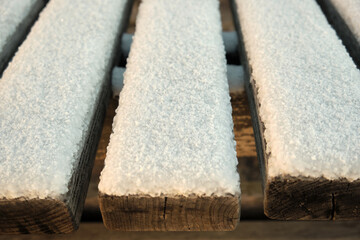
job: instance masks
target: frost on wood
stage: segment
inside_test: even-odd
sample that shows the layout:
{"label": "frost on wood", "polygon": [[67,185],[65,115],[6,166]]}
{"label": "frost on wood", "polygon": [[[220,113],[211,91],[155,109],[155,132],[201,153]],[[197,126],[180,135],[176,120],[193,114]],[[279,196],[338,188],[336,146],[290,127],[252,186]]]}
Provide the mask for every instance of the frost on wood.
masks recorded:
{"label": "frost on wood", "polygon": [[[240,93],[244,91],[244,79],[243,67],[238,65],[227,65],[227,76],[229,88],[230,93]],[[119,67],[115,67],[112,71],[112,87],[113,97],[118,96],[119,96],[120,93],[123,86],[123,75],[125,71],[125,68]]]}
{"label": "frost on wood", "polygon": [[121,21],[125,0],[95,0],[90,3],[80,0],[49,1],[34,27],[5,72],[0,82],[0,198],[58,198],[68,192],[68,185],[84,145],[84,141],[99,93],[106,74],[104,70],[108,68]]}
{"label": "frost on wood", "polygon": [[16,51],[18,47],[24,39],[30,28],[33,23],[36,19],[40,10],[42,9],[45,4],[45,0],[3,0],[0,4],[0,78],[3,71],[6,67]]}
{"label": "frost on wood", "polygon": [[359,70],[360,68],[360,26],[359,22],[360,12],[360,1],[356,0],[316,0],[321,7],[329,22],[336,31],[338,35],[342,40],[350,55],[353,59]]}
{"label": "frost on wood", "polygon": [[182,195],[187,196],[191,194],[211,196],[216,195],[223,196],[227,194],[239,195],[239,176],[236,170],[237,163],[229,94],[226,72],[225,52],[221,34],[221,26],[217,0],[203,1],[175,0],[168,4],[168,0],[149,0],[142,3],[139,10],[136,29],[124,78],[124,86],[120,95],[119,104],[113,125],[114,132],[111,137],[99,187],[100,192],[109,195],[143,194],[153,196],[168,195]]}
{"label": "frost on wood", "polygon": [[277,1],[273,0],[253,0],[245,1],[237,0],[238,11],[243,39],[252,73],[251,74],[256,84],[257,97],[259,102],[259,116],[264,125],[264,137],[266,141],[266,154],[268,154],[267,171],[268,177],[285,176],[322,177],[329,180],[340,179],[346,179],[352,181],[360,178],[360,74],[335,32],[328,23],[316,2],[309,0],[304,1],[288,0]]}
{"label": "frost on wood", "polygon": [[37,0],[2,0],[0,6],[0,53],[2,52],[6,42],[7,42],[8,38],[12,36],[15,32],[19,24],[21,24],[24,19],[28,14],[31,10],[32,7],[36,4]]}

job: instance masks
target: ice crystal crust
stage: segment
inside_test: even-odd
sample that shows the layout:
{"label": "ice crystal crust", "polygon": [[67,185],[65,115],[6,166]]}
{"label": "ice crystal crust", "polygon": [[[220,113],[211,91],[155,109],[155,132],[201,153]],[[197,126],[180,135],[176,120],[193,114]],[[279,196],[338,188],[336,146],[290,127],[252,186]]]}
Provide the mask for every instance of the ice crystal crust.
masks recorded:
{"label": "ice crystal crust", "polygon": [[23,22],[24,18],[28,15],[32,8],[39,0],[2,0],[0,6],[0,52],[2,52],[4,47],[6,43],[9,39],[15,32],[18,26]]}
{"label": "ice crystal crust", "polygon": [[106,74],[105,70],[110,61],[116,37],[118,33],[125,0],[94,0],[90,1],[76,0],[63,0],[59,1],[50,1],[35,24],[26,40],[21,46],[0,81],[0,198],[15,198],[19,197],[32,198],[56,198],[68,191],[68,185],[83,146],[86,131],[91,120],[94,106]]}
{"label": "ice crystal crust", "polygon": [[146,0],[140,5],[135,33],[124,77],[124,86],[120,94],[119,105],[114,121],[112,134],[99,187],[100,193],[112,195],[144,194],[152,196],[165,195],[212,195],[239,194],[239,176],[236,169],[237,163],[228,84],[226,74],[226,64],[224,47],[221,34],[221,26],[218,1],[214,0]]}
{"label": "ice crystal crust", "polygon": [[238,12],[246,50],[252,71],[252,75],[257,87],[257,96],[260,104],[259,115],[265,127],[266,152],[269,154],[267,170],[269,178],[282,175],[318,177],[323,177],[329,179],[345,178],[349,180],[360,179],[360,74],[335,32],[328,23],[316,2],[311,0],[237,0]]}

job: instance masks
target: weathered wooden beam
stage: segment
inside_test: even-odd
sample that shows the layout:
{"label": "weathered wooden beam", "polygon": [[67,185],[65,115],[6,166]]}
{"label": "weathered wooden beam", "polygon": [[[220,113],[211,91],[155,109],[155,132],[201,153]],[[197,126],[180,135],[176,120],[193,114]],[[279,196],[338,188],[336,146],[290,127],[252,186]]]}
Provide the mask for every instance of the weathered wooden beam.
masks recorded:
{"label": "weathered wooden beam", "polygon": [[237,162],[232,127],[231,109],[226,72],[226,64],[224,47],[221,35],[221,27],[218,1],[213,0],[209,1],[174,0],[169,5],[167,0],[155,1],[143,1],[139,9],[135,34],[128,61],[124,79],[125,83],[120,95],[119,105],[113,125],[113,130],[99,186],[100,206],[105,226],[113,230],[136,231],[144,230],[151,231],[217,231],[234,230],[239,219],[240,206],[239,176],[236,169]]}
{"label": "weathered wooden beam", "polygon": [[0,5],[0,78],[2,74],[8,63],[16,51],[18,47],[25,38],[35,20],[37,19],[39,13],[44,6],[47,0],[3,0]]}
{"label": "weathered wooden beam", "polygon": [[245,86],[248,94],[258,154],[262,169],[264,190],[264,209],[267,216],[274,219],[360,219],[360,158],[359,153],[360,139],[357,131],[360,127],[359,117],[360,109],[360,73],[316,3],[312,1],[243,1],[232,1],[236,25],[239,35],[242,57],[245,68]]}
{"label": "weathered wooden beam", "polygon": [[96,2],[66,0],[62,1],[50,1],[0,80],[0,233],[68,233],[78,228],[97,144],[110,91],[110,74],[113,67],[121,33],[125,25],[131,1],[121,0],[111,0]]}
{"label": "weathered wooden beam", "polygon": [[334,28],[346,47],[350,55],[353,59],[359,69],[360,69],[360,26],[359,22],[360,14],[360,1],[354,0],[317,0],[328,20]]}

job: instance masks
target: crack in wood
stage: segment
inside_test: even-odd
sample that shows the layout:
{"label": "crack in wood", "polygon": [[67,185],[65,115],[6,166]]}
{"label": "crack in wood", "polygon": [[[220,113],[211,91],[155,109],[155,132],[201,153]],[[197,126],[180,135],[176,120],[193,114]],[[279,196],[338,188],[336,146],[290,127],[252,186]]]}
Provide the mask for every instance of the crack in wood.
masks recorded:
{"label": "crack in wood", "polygon": [[163,218],[165,221],[166,215],[166,207],[167,201],[167,197],[165,197],[164,205],[163,214]]}
{"label": "crack in wood", "polygon": [[335,213],[336,215],[335,206],[336,208],[335,196],[333,192],[332,195],[332,207],[331,216],[330,220],[335,220]]}

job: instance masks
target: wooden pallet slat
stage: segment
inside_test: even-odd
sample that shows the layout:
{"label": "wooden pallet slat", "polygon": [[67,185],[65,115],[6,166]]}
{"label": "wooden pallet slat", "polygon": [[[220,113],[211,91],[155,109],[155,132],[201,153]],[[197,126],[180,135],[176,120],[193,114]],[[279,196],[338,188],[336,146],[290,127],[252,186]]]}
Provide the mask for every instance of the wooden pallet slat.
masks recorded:
{"label": "wooden pallet slat", "polygon": [[124,77],[124,86],[121,92],[107,154],[99,185],[100,206],[105,226],[110,229],[128,231],[183,231],[234,230],[239,219],[239,199],[240,195],[239,176],[236,170],[237,161],[232,129],[231,107],[226,72],[225,53],[221,35],[221,28],[218,1],[171,0],[171,5],[168,0],[142,1],[139,10],[135,33]]}
{"label": "wooden pallet slat", "polygon": [[360,26],[359,22],[360,14],[360,1],[354,0],[318,0],[318,2],[325,14],[327,18],[338,34],[347,48],[351,57],[352,57],[358,68],[360,68]]}
{"label": "wooden pallet slat", "polygon": [[235,19],[241,44],[242,62],[246,67],[245,86],[248,93],[258,154],[262,170],[264,189],[264,209],[267,216],[274,219],[360,219],[360,158],[359,153],[360,139],[358,135],[360,106],[360,73],[336,34],[327,21],[316,2],[288,0],[280,1],[265,0],[249,1],[236,0],[232,1]]}
{"label": "wooden pallet slat", "polygon": [[11,58],[16,51],[20,43],[22,42],[34,21],[37,19],[38,14],[45,4],[45,0],[3,0],[0,5],[0,78],[3,71]]}
{"label": "wooden pallet slat", "polygon": [[70,0],[50,1],[0,80],[0,233],[68,233],[78,228],[97,144],[110,91],[110,76],[119,43],[121,33],[125,27],[131,1],[121,0],[94,1]]}

